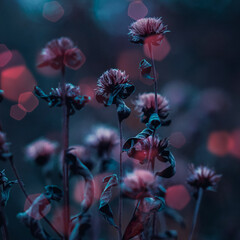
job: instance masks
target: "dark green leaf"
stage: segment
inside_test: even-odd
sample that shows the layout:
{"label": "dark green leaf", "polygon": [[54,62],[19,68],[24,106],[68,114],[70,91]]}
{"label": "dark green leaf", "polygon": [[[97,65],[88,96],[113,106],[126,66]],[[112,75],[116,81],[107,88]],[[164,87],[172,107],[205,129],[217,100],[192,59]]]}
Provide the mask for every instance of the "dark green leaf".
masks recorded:
{"label": "dark green leaf", "polygon": [[104,178],[103,182],[106,183],[107,183],[101,195],[100,200],[99,210],[102,215],[106,220],[111,225],[118,229],[118,227],[115,223],[113,217],[113,213],[109,204],[110,201],[112,196],[112,188],[118,185],[118,179],[116,174],[114,174],[105,178]]}

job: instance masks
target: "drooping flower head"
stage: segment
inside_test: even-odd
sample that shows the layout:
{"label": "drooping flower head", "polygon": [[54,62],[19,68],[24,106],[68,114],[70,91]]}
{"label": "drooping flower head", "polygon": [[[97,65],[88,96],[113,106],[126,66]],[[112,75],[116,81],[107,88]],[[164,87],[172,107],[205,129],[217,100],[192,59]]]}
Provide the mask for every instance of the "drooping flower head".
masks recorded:
{"label": "drooping flower head", "polygon": [[[136,110],[140,113],[141,121],[141,122],[146,123],[148,123],[150,117],[155,111],[155,94],[153,93],[145,93],[138,95],[138,98],[134,101],[135,107]],[[159,94],[157,94],[158,110],[158,114],[161,120],[162,119],[166,119],[169,113],[169,104],[167,99],[161,95]]]}
{"label": "drooping flower head", "polygon": [[54,154],[56,151],[58,145],[56,144],[58,143],[45,139],[39,139],[28,145],[25,150],[27,158],[29,161],[33,161],[34,162],[38,165],[42,166],[48,163],[50,159]]}
{"label": "drooping flower head", "polygon": [[133,172],[126,175],[123,180],[123,186],[122,184],[123,193],[125,196],[130,198],[137,199],[143,198],[151,195],[150,191],[155,181],[155,178],[151,171],[138,169]]}
{"label": "drooping flower head", "polygon": [[190,173],[189,177],[187,179],[187,183],[191,186],[197,189],[201,188],[207,190],[215,190],[216,187],[218,182],[220,181],[222,175],[216,174],[214,170],[207,168],[209,167],[204,166],[200,166],[196,168],[195,169],[193,164],[192,163],[189,167]]}
{"label": "drooping flower head", "polygon": [[103,154],[109,155],[112,151],[115,146],[119,143],[119,137],[116,130],[115,129],[101,126],[94,129],[92,133],[87,136],[86,141],[89,146],[96,149],[99,157],[103,157],[105,155]]}
{"label": "drooping flower head", "polygon": [[46,44],[45,48],[42,51],[40,57],[40,62],[37,67],[44,67],[49,66],[57,70],[61,69],[64,65],[72,69],[76,70],[80,68],[83,64],[85,62],[85,58],[83,54],[79,48],[75,47],[73,41],[66,37],[60,37],[62,38],[55,39]]}
{"label": "drooping flower head", "polygon": [[[68,109],[70,115],[74,114],[75,110],[80,110],[84,107],[86,103],[90,101],[91,99],[89,96],[81,95],[80,87],[79,86],[75,86],[70,83],[66,83],[65,86],[66,102]],[[48,102],[50,107],[57,106],[57,107],[61,107],[62,106],[64,97],[63,92],[61,87],[56,88],[52,88],[49,94],[50,95],[45,94],[39,87],[35,87],[35,94],[39,97],[43,99]]]}
{"label": "drooping flower head", "polygon": [[167,27],[164,23],[163,24],[162,18],[142,18],[132,23],[129,28],[129,32],[128,34],[131,42],[138,44],[143,44],[145,39],[148,37],[152,36],[156,36],[156,38],[154,41],[157,45],[162,40],[165,33],[168,32]]}
{"label": "drooping flower head", "polygon": [[112,69],[105,71],[100,77],[97,82],[96,97],[96,98],[99,103],[103,103],[105,106],[109,106],[116,103],[117,98],[125,99],[132,94],[134,90],[134,86],[130,83],[129,77],[125,72],[118,69]]}

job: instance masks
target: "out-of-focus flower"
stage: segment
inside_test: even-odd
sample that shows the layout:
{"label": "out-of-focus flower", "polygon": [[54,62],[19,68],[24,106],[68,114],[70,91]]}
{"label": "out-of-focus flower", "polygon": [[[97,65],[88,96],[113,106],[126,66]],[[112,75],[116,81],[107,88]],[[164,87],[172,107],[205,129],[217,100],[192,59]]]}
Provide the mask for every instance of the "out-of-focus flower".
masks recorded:
{"label": "out-of-focus flower", "polygon": [[209,167],[204,166],[200,166],[196,168],[195,169],[193,164],[192,163],[189,167],[190,173],[189,177],[187,179],[187,183],[191,186],[197,189],[201,188],[206,190],[210,190],[214,191],[216,187],[222,176],[223,175],[216,174],[214,170],[207,168]]}
{"label": "out-of-focus flower", "polygon": [[6,161],[5,160],[12,154],[9,151],[9,145],[11,145],[7,142],[6,138],[6,134],[1,131],[0,132],[0,160]]}
{"label": "out-of-focus flower", "polygon": [[97,102],[102,103],[106,106],[110,106],[111,104],[115,104],[118,97],[122,99],[125,99],[132,94],[135,88],[134,87],[130,82],[128,78],[129,77],[125,72],[118,69],[112,69],[105,71],[100,77],[97,82],[96,96]]}
{"label": "out-of-focus flower", "polygon": [[123,190],[123,194],[127,197],[135,199],[145,198],[146,197],[151,196],[151,192],[150,192],[153,186],[155,181],[155,177],[154,176],[151,172],[147,170],[143,170],[137,169],[138,170],[134,170],[134,172],[128,174],[124,177],[123,182],[122,188]]}
{"label": "out-of-focus flower", "polygon": [[45,48],[42,51],[40,57],[40,62],[37,67],[44,67],[49,66],[57,70],[61,69],[64,65],[72,69],[76,70],[81,67],[85,60],[85,58],[83,54],[79,48],[75,47],[73,41],[66,37],[60,37],[62,38],[55,39],[46,44]]}
{"label": "out-of-focus flower", "polygon": [[[155,109],[155,94],[153,93],[145,93],[138,95],[138,98],[134,101],[135,107],[136,110],[140,113],[141,121],[141,122],[146,123],[148,123],[149,120],[151,115],[154,113]],[[167,99],[161,95],[159,94],[157,94],[158,110],[158,115],[160,118],[161,119],[166,119],[169,113],[169,104]]]}
{"label": "out-of-focus flower", "polygon": [[155,44],[159,44],[163,38],[164,34],[168,32],[167,27],[164,23],[163,24],[162,18],[142,18],[132,23],[129,28],[129,32],[128,34],[131,42],[138,44],[143,44],[145,39],[148,37],[152,36],[156,36],[156,38],[154,41]]}
{"label": "out-of-focus flower", "polygon": [[[74,114],[75,113],[75,109],[77,110],[81,110],[91,99],[89,96],[81,95],[80,87],[78,86],[74,86],[73,84],[67,83],[65,85],[66,103],[68,108],[69,114],[70,115]],[[60,86],[57,88],[52,88],[49,94],[50,95],[45,94],[39,87],[35,87],[35,94],[39,97],[43,99],[48,102],[50,107],[57,106],[57,107],[61,107],[63,103],[63,99],[64,99],[62,88]]]}
{"label": "out-of-focus flower", "polygon": [[[73,146],[69,147],[69,153],[73,154],[74,155],[87,167],[88,167],[89,170],[92,170],[93,168],[93,162],[90,156],[90,152],[87,148],[83,146],[77,145],[78,146]],[[61,165],[62,167],[62,164]]]}
{"label": "out-of-focus flower", "polygon": [[113,149],[119,142],[119,137],[115,129],[104,127],[96,127],[93,132],[87,136],[86,141],[89,146],[96,149],[99,157],[104,157],[105,153],[109,158],[109,156]]}
{"label": "out-of-focus flower", "polygon": [[58,145],[56,142],[50,141],[46,139],[39,139],[28,145],[25,150],[28,161],[29,160],[34,162],[38,165],[42,166],[48,163],[50,159],[54,154],[56,151]]}

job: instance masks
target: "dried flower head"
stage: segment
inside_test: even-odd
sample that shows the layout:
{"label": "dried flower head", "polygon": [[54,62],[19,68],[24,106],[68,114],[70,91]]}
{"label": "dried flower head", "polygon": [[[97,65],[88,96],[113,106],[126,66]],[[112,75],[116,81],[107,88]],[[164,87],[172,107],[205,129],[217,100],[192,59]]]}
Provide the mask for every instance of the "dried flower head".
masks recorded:
{"label": "dried flower head", "polygon": [[[134,101],[135,107],[136,110],[140,113],[141,121],[141,122],[146,123],[148,123],[150,116],[154,113],[155,109],[155,94],[153,93],[145,93],[138,95],[138,98]],[[158,110],[158,114],[161,120],[162,119],[166,119],[169,113],[169,104],[167,99],[161,95],[159,94],[157,94]]]}
{"label": "dried flower head", "polygon": [[113,149],[119,142],[119,137],[116,130],[115,129],[101,126],[94,129],[92,133],[87,136],[86,141],[89,146],[96,149],[99,157],[103,157],[106,153],[107,156],[111,153]]}
{"label": "dried flower head", "polygon": [[56,151],[58,145],[56,142],[50,141],[46,139],[39,139],[28,145],[25,150],[26,154],[28,160],[33,161],[38,165],[42,166],[48,163],[50,159],[54,154]]}
{"label": "dried flower head", "polygon": [[138,44],[143,44],[145,39],[148,37],[152,36],[156,36],[156,38],[154,41],[157,45],[162,40],[165,33],[168,32],[167,27],[164,23],[163,24],[162,18],[142,18],[132,23],[129,28],[129,35],[128,33],[131,42]]}
{"label": "dried flower head", "polygon": [[[91,99],[89,96],[81,95],[80,87],[78,86],[74,86],[73,84],[67,83],[65,85],[66,103],[68,108],[69,114],[70,115],[74,114],[75,113],[75,109],[77,110],[81,110]],[[39,87],[35,87],[35,94],[39,97],[43,99],[48,102],[50,107],[57,106],[57,107],[61,107],[62,106],[64,97],[63,92],[61,87],[60,86],[57,88],[52,88],[49,94],[50,95],[45,94]]]}
{"label": "dried flower head", "polygon": [[82,66],[85,61],[85,58],[83,54],[79,48],[75,47],[73,41],[66,37],[60,37],[62,38],[55,39],[49,42],[42,51],[40,57],[40,62],[37,67],[44,67],[49,66],[57,70],[61,69],[64,65],[72,69],[76,70]]}
{"label": "dried flower head", "polygon": [[187,183],[191,186],[197,189],[202,188],[202,189],[211,190],[215,190],[216,187],[218,182],[220,181],[222,175],[216,174],[214,170],[207,168],[209,167],[204,166],[200,166],[196,168],[195,169],[193,164],[192,163],[189,167],[190,173],[189,177],[187,179]]}
{"label": "dried flower head", "polygon": [[150,191],[155,181],[155,179],[154,175],[150,172],[151,171],[138,169],[133,172],[126,175],[123,180],[123,187],[122,185],[124,195],[130,198],[137,199],[146,197],[151,195]]}
{"label": "dried flower head", "polygon": [[132,94],[135,88],[134,87],[130,82],[128,78],[129,77],[125,72],[118,69],[112,69],[105,71],[100,77],[97,82],[96,97],[96,98],[99,103],[103,103],[105,106],[109,106],[116,103],[117,98],[124,99],[125,99]]}

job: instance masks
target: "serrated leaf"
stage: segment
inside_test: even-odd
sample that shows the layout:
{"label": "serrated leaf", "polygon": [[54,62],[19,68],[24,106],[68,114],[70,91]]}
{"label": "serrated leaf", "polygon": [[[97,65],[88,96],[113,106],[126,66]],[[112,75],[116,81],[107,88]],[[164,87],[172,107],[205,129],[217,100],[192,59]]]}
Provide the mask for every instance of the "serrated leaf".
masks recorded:
{"label": "serrated leaf", "polygon": [[103,182],[106,183],[107,183],[101,195],[100,200],[99,210],[102,215],[108,223],[118,229],[118,227],[115,223],[114,221],[113,214],[112,210],[109,204],[110,201],[112,197],[112,188],[118,185],[118,179],[116,174],[114,174],[110,176],[104,178]]}

